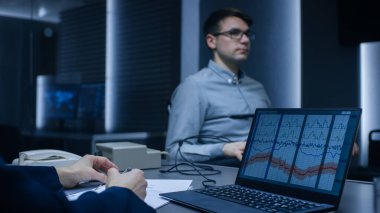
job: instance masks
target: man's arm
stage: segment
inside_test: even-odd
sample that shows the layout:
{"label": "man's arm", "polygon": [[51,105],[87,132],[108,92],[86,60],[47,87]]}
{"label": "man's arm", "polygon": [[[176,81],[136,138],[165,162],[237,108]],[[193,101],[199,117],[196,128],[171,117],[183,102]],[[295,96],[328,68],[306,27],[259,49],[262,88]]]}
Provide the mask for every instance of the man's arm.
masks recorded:
{"label": "man's arm", "polygon": [[[110,169],[108,176],[115,176],[117,177],[107,178],[107,185],[110,187],[100,194],[93,192],[88,192],[84,194],[76,201],[72,202],[68,201],[63,191],[63,188],[59,180],[68,178],[70,180],[84,180],[81,173],[76,177],[62,177],[71,174],[79,174],[76,172],[72,173],[66,169],[67,173],[60,178],[54,167],[13,166],[6,166],[0,161],[0,181],[3,183],[2,188],[2,192],[6,199],[0,199],[0,206],[5,209],[11,209],[15,212],[109,212],[154,212],[154,210],[142,201],[136,194],[141,194],[141,186],[145,189],[139,171],[133,171],[129,174],[119,174],[116,169]],[[94,163],[93,168],[101,169],[100,164]],[[96,160],[100,158],[93,156],[90,158],[96,162],[103,162]],[[80,165],[84,165],[89,166],[87,163],[83,164],[83,159]],[[125,176],[130,175],[132,181]],[[84,168],[81,166],[77,167],[74,168]],[[87,156],[84,160],[87,161]]]}
{"label": "man's arm", "polygon": [[[166,149],[169,153],[170,158],[174,159],[178,151],[180,143],[181,145],[181,151],[187,160],[195,162],[200,162],[210,160],[210,159],[223,156],[223,143],[216,143],[202,144],[196,139],[185,141],[182,140],[192,136],[199,136],[206,115],[207,105],[207,99],[202,94],[202,88],[192,79],[187,79],[174,91],[171,102],[172,103],[169,118],[169,123],[166,141]],[[181,159],[179,155],[177,159]]]}

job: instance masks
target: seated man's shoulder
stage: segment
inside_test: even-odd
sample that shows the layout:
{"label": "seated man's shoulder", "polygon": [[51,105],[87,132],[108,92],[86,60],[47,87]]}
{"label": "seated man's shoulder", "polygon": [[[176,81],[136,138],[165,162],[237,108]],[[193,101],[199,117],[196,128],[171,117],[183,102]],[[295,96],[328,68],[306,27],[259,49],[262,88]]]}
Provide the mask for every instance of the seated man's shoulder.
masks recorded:
{"label": "seated man's shoulder", "polygon": [[245,76],[245,81],[251,84],[256,85],[263,86],[263,84],[259,81],[249,76]]}
{"label": "seated man's shoulder", "polygon": [[187,77],[182,83],[182,84],[196,86],[200,86],[204,84],[209,81],[208,74],[207,72],[203,72],[203,70],[202,70]]}

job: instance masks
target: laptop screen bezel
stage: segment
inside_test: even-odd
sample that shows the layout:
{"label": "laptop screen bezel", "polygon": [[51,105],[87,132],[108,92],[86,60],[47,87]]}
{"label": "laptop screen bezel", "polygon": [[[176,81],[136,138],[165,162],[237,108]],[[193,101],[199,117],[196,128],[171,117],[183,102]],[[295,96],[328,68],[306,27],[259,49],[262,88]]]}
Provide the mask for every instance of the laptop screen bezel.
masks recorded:
{"label": "laptop screen bezel", "polygon": [[[338,195],[335,195],[327,193],[312,191],[300,188],[284,186],[284,185],[270,183],[263,181],[249,179],[244,177],[240,175],[243,168],[243,166],[240,166],[236,180],[235,184],[244,186],[264,191],[283,195],[297,198],[310,201],[321,203],[325,203],[333,205],[337,208],[340,201],[346,178],[344,178],[340,189]],[[350,145],[349,149],[351,154],[353,148],[354,142],[357,136],[358,128],[360,122],[361,110],[360,108],[325,108],[321,109],[313,108],[258,108],[255,112],[263,112],[280,111],[285,113],[301,111],[324,111],[328,112],[335,111],[337,112],[342,111],[349,111],[354,112],[358,117],[355,124],[355,132]],[[252,132],[257,121],[257,113],[255,113],[247,141],[250,141],[252,136]],[[345,165],[344,172],[344,176],[346,177],[347,173],[350,163],[351,158],[349,158],[349,162]],[[246,160],[246,156],[250,150],[245,149],[243,156],[243,162],[245,158]]]}

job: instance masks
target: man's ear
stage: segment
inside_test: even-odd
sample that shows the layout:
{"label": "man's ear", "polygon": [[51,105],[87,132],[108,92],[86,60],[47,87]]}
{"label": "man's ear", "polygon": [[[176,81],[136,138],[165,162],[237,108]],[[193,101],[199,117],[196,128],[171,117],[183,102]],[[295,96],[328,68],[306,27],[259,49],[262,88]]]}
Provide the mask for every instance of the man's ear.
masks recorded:
{"label": "man's ear", "polygon": [[206,39],[207,46],[212,50],[216,49],[216,37],[210,34],[207,34]]}

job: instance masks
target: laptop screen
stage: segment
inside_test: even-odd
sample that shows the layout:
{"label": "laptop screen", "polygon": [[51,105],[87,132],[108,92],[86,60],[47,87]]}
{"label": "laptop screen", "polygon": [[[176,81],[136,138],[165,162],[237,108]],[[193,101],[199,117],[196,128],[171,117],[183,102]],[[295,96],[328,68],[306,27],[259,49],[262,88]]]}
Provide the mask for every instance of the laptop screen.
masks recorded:
{"label": "laptop screen", "polygon": [[291,189],[297,189],[292,193],[296,193],[298,188],[300,192],[305,191],[334,196],[340,196],[346,175],[361,113],[361,109],[257,109],[248,139],[237,182],[243,180],[248,181],[252,181],[259,186],[261,182],[264,189],[270,188],[275,192],[279,192],[272,186],[277,186],[284,191]]}

